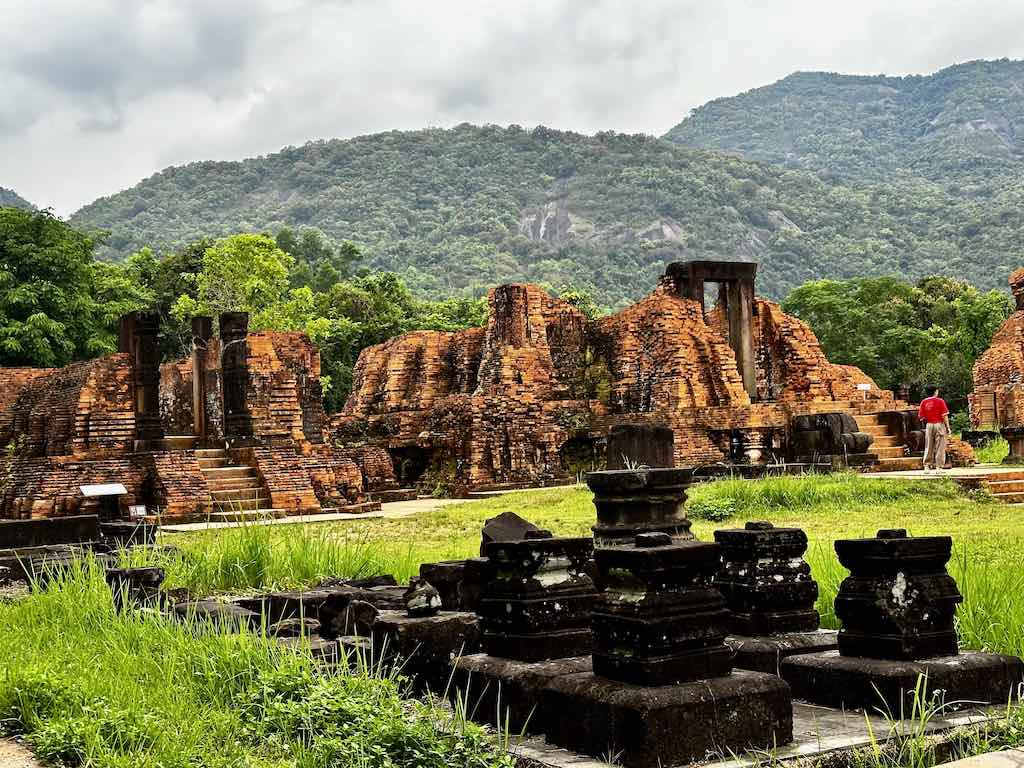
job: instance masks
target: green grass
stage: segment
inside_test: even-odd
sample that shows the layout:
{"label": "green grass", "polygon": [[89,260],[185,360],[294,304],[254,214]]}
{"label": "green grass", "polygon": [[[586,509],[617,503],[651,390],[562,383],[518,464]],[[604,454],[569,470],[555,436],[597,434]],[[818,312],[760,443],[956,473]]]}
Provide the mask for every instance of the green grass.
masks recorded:
{"label": "green grass", "polygon": [[978,447],[974,448],[975,456],[978,462],[984,464],[1000,464],[1006,459],[1009,454],[1009,444],[1004,438],[999,437],[987,441]]}
{"label": "green grass", "polygon": [[[904,527],[913,535],[949,534],[954,537],[955,555],[949,567],[966,598],[959,612],[959,626],[965,647],[1024,654],[1024,601],[1016,599],[1024,587],[1019,561],[1024,542],[1020,511],[985,498],[962,495],[950,480],[879,480],[845,472],[837,475],[773,478],[759,481],[725,480],[693,487],[688,505],[692,514],[729,514],[727,521],[694,519],[693,530],[699,539],[711,539],[716,528],[741,526],[745,521],[762,519],[806,530],[811,542],[807,557],[821,590],[819,605],[825,626],[835,626],[831,603],[845,573],[836,560],[831,543],[838,538],[873,536],[879,528]],[[407,518],[358,520],[307,525],[256,526],[164,537],[181,551],[167,561],[169,586],[184,586],[197,593],[302,586],[328,576],[363,576],[388,572],[403,580],[418,572],[419,563],[477,555],[484,520],[509,509],[560,535],[588,535],[595,518],[592,497],[586,487],[573,487],[517,493],[477,502],[446,506],[433,512]]]}
{"label": "green grass", "polygon": [[366,668],[356,674],[318,672],[308,654],[284,649],[257,633],[219,634],[204,625],[184,626],[143,610],[117,614],[100,571],[87,563],[49,589],[13,605],[0,606],[0,731],[24,735],[37,756],[57,764],[105,768],[322,768],[341,765],[362,768],[480,767],[511,765],[502,747],[455,713],[405,699],[395,676],[372,676]]}

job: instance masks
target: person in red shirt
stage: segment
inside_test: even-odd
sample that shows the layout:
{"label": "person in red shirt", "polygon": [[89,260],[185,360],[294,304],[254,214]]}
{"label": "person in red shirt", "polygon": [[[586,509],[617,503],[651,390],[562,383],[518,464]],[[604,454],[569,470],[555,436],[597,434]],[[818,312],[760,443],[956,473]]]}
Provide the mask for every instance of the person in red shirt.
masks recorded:
{"label": "person in red shirt", "polygon": [[945,467],[947,438],[951,432],[950,428],[947,403],[939,396],[939,391],[937,387],[928,387],[926,391],[927,397],[920,403],[919,416],[925,427],[925,441],[924,464],[925,472],[929,473]]}

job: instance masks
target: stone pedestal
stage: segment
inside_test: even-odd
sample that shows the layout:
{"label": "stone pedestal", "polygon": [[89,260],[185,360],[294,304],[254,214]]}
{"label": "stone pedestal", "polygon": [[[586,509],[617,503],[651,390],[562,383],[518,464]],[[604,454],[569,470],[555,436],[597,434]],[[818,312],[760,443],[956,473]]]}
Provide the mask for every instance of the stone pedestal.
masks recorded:
{"label": "stone pedestal", "polygon": [[795,695],[811,702],[848,708],[877,707],[895,714],[908,710],[920,675],[927,675],[928,692],[943,689],[945,702],[1002,703],[1017,692],[1017,685],[1024,676],[1024,666],[1018,658],[981,653],[959,654],[954,624],[956,605],[963,600],[954,581],[945,570],[953,543],[948,536],[909,538],[905,530],[880,530],[876,538],[837,541],[835,547],[841,563],[850,571],[835,599],[835,613],[844,625],[838,636],[838,652],[793,656],[782,661],[781,674],[793,686]]}
{"label": "stone pedestal", "polygon": [[724,643],[728,618],[724,597],[710,584],[721,557],[719,544],[690,541],[676,542],[667,532],[638,535],[633,548],[619,547],[595,550],[595,560],[603,590],[593,612],[594,651],[593,672],[561,676],[550,681],[544,692],[544,712],[573,714],[552,718],[545,730],[550,743],[595,756],[614,755],[625,768],[653,768],[702,760],[709,751],[725,754],[749,748],[770,748],[792,740],[792,708],[788,686],[778,677],[755,672],[732,672],[732,652]]}
{"label": "stone pedestal", "polygon": [[538,734],[548,732],[554,722],[565,716],[565,710],[549,710],[545,704],[544,690],[552,681],[563,676],[589,672],[592,667],[589,655],[534,662],[527,662],[496,657],[486,654],[462,656],[454,662],[453,688],[466,702],[473,720],[503,730],[507,727],[510,733]]}
{"label": "stone pedestal", "polygon": [[624,684],[584,673],[557,677],[546,686],[542,713],[548,714],[547,740],[563,748],[599,757],[616,755],[616,764],[629,768],[658,768],[704,761],[709,753],[724,756],[747,749],[769,749],[792,741],[792,706],[789,687],[780,677],[755,672],[737,671],[727,676],[679,685],[648,687]]}
{"label": "stone pedestal", "polygon": [[728,635],[723,642],[734,651],[733,664],[734,668],[768,673],[776,675],[780,674],[781,661],[790,656],[836,650],[838,640],[838,630],[820,630],[786,633],[763,636]]}
{"label": "stone pedestal", "polygon": [[586,538],[544,538],[510,542],[491,542],[486,548],[491,570],[491,577],[479,602],[484,651],[491,655],[531,662],[587,654],[590,650],[590,612],[596,593],[593,583],[584,571],[592,550],[592,541]]}
{"label": "stone pedestal", "polygon": [[1009,445],[1009,453],[1002,463],[1015,465],[1020,464],[1024,464],[1024,427],[1004,427],[999,431],[1003,438],[1006,439]]}
{"label": "stone pedestal", "polygon": [[444,612],[432,616],[412,617],[396,611],[382,611],[375,620],[372,629],[372,645],[376,654],[387,662],[394,661],[400,666],[403,675],[411,678],[416,689],[443,693],[450,678],[454,661],[460,657],[478,651],[480,638],[479,623],[475,614],[462,612]]}
{"label": "stone pedestal", "polygon": [[722,566],[714,581],[725,598],[730,611],[729,628],[732,634],[750,636],[769,635],[788,632],[809,632],[819,629],[820,617],[814,607],[818,594],[817,584],[811,577],[810,566],[802,559],[808,544],[806,534],[798,528],[775,528],[770,522],[748,522],[743,529],[720,530],[715,532],[715,541],[722,546]]}
{"label": "stone pedestal", "polygon": [[684,505],[687,490],[693,482],[692,468],[663,468],[659,469],[615,470],[587,473],[586,478],[587,486],[593,491],[598,523],[593,527],[595,548],[620,547],[631,547],[638,534],[653,532],[666,532],[676,541],[691,540],[694,536],[690,533],[691,523],[686,517]]}

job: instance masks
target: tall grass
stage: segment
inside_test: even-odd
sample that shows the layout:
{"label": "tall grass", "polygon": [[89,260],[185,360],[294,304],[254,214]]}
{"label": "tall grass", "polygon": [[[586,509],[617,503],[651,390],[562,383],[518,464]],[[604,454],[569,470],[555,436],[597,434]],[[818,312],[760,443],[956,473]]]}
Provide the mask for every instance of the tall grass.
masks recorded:
{"label": "tall grass", "polygon": [[986,441],[982,444],[974,449],[975,457],[979,463],[988,464],[1000,464],[1006,459],[1009,454],[1009,444],[1004,438],[998,437]]}
{"label": "tall grass", "polygon": [[265,637],[246,632],[224,636],[205,625],[182,625],[145,610],[116,613],[100,570],[85,561],[42,592],[14,605],[0,606],[0,731],[24,735],[39,757],[70,766],[109,768],[284,768],[324,768],[337,765],[388,768],[510,766],[504,748],[489,741],[481,730],[450,713],[402,699],[399,681],[389,676],[375,677],[365,672],[328,672],[315,666],[307,653],[285,649]]}
{"label": "tall grass", "polygon": [[[876,504],[883,505],[901,501],[951,499],[957,496],[957,488],[951,480],[911,481],[907,480],[867,478],[852,471],[833,474],[771,477],[755,481],[740,479],[725,479],[697,486],[690,490],[687,508],[691,517],[718,520],[737,515],[749,518],[762,514],[768,516],[779,511],[810,510],[828,511],[856,505]],[[703,513],[708,509],[714,509],[714,515],[710,517]]]}

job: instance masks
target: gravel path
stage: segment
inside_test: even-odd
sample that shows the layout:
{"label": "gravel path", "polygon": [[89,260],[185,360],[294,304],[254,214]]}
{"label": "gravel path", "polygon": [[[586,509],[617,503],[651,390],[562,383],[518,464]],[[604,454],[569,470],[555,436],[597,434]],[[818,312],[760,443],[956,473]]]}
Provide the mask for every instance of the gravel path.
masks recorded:
{"label": "gravel path", "polygon": [[4,739],[0,739],[0,768],[42,768],[42,766],[26,748],[14,741]]}

